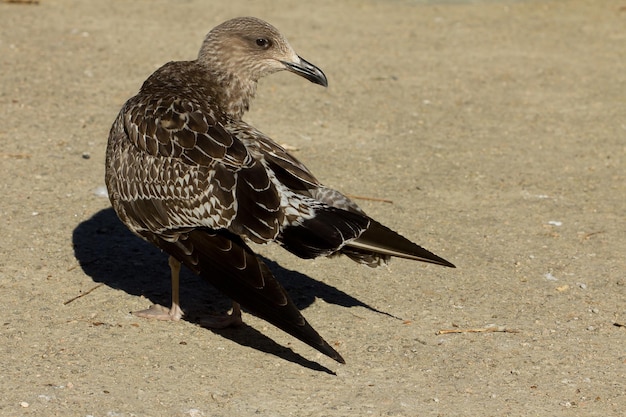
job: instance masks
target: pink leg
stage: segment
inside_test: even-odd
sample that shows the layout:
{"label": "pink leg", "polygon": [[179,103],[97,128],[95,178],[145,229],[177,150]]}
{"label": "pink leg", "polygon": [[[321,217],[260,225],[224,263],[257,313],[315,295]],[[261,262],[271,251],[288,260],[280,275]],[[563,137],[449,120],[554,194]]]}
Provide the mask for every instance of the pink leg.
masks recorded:
{"label": "pink leg", "polygon": [[152,305],[147,309],[135,312],[132,313],[139,317],[161,320],[172,321],[177,321],[181,319],[184,313],[180,307],[179,302],[179,276],[181,267],[181,263],[176,259],[170,255],[169,262],[171,273],[172,295],[172,303],[170,308],[159,305]]}

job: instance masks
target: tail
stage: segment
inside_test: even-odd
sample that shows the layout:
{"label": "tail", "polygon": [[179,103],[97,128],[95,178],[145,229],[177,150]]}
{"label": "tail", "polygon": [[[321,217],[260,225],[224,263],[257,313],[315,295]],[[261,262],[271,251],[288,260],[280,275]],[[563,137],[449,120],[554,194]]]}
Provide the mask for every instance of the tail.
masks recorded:
{"label": "tail", "polygon": [[280,243],[289,251],[302,258],[313,258],[319,256],[330,256],[340,253],[348,256],[357,262],[374,267],[386,262],[392,256],[436,264],[454,268],[453,264],[421,247],[364,214],[354,209],[348,210],[325,206],[316,211],[315,216],[306,220],[301,223],[292,225],[284,229],[279,239]]}
{"label": "tail", "polygon": [[340,354],[330,346],[306,320],[269,269],[238,236],[225,231],[211,231],[198,229],[181,235],[177,242],[169,242],[160,239],[157,245],[207,280],[219,290],[238,303],[247,310],[300,340],[340,363],[346,363]]}
{"label": "tail", "polygon": [[385,260],[391,256],[431,263],[448,267],[455,268],[455,265],[423,248],[376,221],[370,219],[370,223],[367,229],[357,238],[347,242],[345,247],[341,250],[354,259],[356,254],[361,254],[364,259],[367,255],[376,256]]}

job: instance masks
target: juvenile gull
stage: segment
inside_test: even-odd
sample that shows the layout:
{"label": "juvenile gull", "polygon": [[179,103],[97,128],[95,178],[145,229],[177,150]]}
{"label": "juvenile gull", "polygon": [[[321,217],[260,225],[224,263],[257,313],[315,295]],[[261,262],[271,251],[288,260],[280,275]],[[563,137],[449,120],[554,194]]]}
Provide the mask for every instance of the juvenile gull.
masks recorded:
{"label": "juvenile gull", "polygon": [[233,313],[210,325],[219,326],[242,323],[239,305],[341,363],[343,359],[307,322],[265,264],[252,251],[246,242],[264,243],[276,242],[299,257],[306,258],[344,254],[356,261],[371,266],[378,266],[394,256],[453,267],[451,263],[429,252],[370,218],[353,202],[338,191],[323,186],[306,167],[270,138],[242,120],[260,78],[285,69],[325,87],[328,81],[321,70],[297,55],[284,37],[273,26],[256,18],[244,17],[230,20],[214,28],[206,36],[196,60],[166,63],[145,81],[138,94],[126,102],[111,128],[106,155],[106,183],[113,208],[123,223],[133,232],[168,253],[172,284],[172,305],[170,309],[158,306],[134,314],[176,321],[184,315],[179,305],[179,274],[181,263],[203,277],[233,300]]}

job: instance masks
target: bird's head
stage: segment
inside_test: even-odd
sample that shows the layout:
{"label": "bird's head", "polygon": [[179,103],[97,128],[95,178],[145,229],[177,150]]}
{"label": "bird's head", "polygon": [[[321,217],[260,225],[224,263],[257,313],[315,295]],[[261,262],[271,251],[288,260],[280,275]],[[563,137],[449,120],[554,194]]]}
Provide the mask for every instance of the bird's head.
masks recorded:
{"label": "bird's head", "polygon": [[301,76],[314,83],[326,87],[328,83],[325,75],[318,67],[299,57],[282,34],[269,23],[254,17],[239,17],[227,21],[217,26],[208,33],[199,52],[198,61],[214,69],[218,68],[226,72],[225,76],[237,78],[242,81],[256,82],[262,77],[279,71],[286,70]]}

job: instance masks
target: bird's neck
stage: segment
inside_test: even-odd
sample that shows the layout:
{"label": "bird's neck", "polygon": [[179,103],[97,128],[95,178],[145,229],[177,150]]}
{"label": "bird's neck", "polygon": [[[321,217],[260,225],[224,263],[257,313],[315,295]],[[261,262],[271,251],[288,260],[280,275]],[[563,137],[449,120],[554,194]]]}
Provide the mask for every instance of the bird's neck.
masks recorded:
{"label": "bird's neck", "polygon": [[245,112],[249,109],[250,102],[255,96],[257,85],[257,81],[248,79],[244,80],[233,74],[222,74],[218,76],[218,84],[221,88],[221,93],[218,98],[220,102],[220,106],[227,115],[236,120],[240,120]]}
{"label": "bird's neck", "polygon": [[[237,73],[228,69],[232,66],[206,59],[195,61],[200,71],[206,79],[206,85],[210,86],[212,91],[211,98],[215,100],[221,111],[229,117],[235,120],[240,120],[244,113],[248,111],[250,103],[256,93],[257,83],[256,78],[246,73]],[[207,57],[213,57],[218,54],[208,54]]]}

